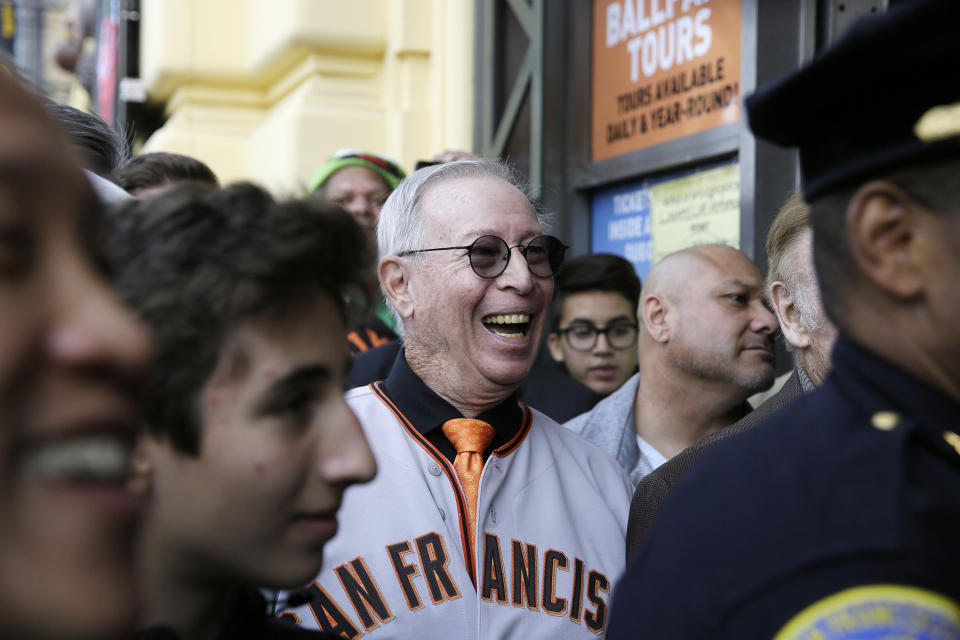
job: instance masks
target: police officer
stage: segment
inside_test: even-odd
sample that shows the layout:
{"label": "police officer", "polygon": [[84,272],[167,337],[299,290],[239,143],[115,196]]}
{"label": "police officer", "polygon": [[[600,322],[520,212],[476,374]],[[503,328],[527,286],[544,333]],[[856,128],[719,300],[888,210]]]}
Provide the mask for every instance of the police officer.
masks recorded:
{"label": "police officer", "polygon": [[815,263],[825,310],[841,332],[832,356],[833,371],[821,387],[753,431],[716,446],[678,486],[616,591],[608,637],[693,638],[960,638],[960,286],[960,83],[956,82],[955,63],[960,55],[960,4],[954,0],[926,0],[902,4],[858,22],[843,39],[802,69],[760,90],[746,102],[752,130],[761,138],[799,149],[805,197],[812,205]]}

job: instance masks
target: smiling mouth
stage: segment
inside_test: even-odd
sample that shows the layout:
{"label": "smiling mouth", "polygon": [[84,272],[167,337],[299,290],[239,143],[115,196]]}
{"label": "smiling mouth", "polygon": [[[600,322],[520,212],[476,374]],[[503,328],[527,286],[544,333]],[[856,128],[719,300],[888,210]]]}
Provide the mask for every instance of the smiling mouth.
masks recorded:
{"label": "smiling mouth", "polygon": [[502,337],[516,339],[523,338],[527,333],[530,327],[530,315],[525,313],[517,313],[515,314],[494,314],[484,317],[482,321],[485,327],[491,332]]}
{"label": "smiling mouth", "polygon": [[20,473],[27,479],[48,482],[79,484],[91,484],[123,487],[129,477],[133,447],[132,439],[116,435],[100,433],[34,444],[22,452],[20,458]]}

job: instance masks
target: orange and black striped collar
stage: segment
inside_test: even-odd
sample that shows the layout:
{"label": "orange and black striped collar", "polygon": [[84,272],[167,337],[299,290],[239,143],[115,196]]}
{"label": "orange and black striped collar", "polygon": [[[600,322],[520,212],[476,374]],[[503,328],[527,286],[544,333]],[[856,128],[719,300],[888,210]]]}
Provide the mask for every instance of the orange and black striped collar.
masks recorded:
{"label": "orange and black striped collar", "polygon": [[[450,419],[463,417],[454,407],[428,387],[410,368],[405,359],[405,354],[401,351],[380,388],[419,432],[451,462],[456,457],[456,451],[443,434],[440,428],[444,422]],[[522,429],[524,413],[515,391],[503,403],[476,417],[493,425],[496,432],[490,449],[497,449],[511,442]]]}

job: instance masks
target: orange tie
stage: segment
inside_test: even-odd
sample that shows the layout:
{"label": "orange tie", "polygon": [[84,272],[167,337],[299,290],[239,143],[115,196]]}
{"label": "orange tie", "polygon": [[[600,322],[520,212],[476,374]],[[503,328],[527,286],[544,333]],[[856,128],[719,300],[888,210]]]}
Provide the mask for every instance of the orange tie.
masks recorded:
{"label": "orange tie", "polygon": [[491,425],[481,420],[461,418],[446,421],[442,427],[444,434],[458,451],[453,465],[463,488],[467,504],[470,527],[469,534],[471,549],[475,549],[474,544],[474,536],[479,484],[484,462],[483,454],[492,441],[495,431]]}

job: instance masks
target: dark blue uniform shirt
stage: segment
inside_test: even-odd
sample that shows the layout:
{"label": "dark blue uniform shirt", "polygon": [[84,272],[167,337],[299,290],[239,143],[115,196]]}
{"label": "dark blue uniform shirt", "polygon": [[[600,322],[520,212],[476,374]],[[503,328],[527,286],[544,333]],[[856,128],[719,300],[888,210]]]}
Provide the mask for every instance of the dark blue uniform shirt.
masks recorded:
{"label": "dark blue uniform shirt", "polygon": [[803,638],[960,638],[960,435],[960,405],[901,370],[841,337],[833,353],[834,369],[823,386],[776,414],[755,430],[716,446],[684,479],[665,502],[650,536],[616,588],[608,638],[692,639]]}

